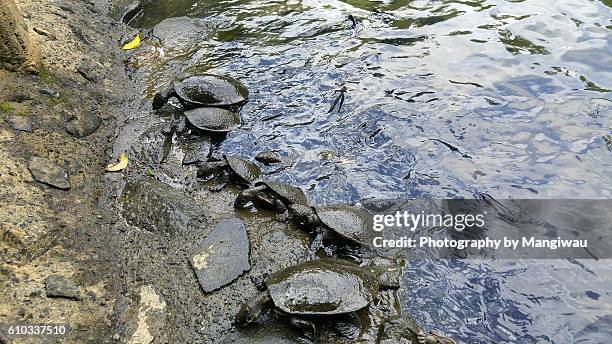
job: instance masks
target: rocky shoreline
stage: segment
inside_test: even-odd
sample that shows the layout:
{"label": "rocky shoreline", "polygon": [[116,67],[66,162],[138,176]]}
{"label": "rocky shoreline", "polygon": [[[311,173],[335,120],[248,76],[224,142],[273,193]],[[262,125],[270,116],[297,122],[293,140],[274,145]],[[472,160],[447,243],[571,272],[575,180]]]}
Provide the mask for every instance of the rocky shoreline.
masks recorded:
{"label": "rocky shoreline", "polygon": [[[20,7],[45,56],[36,76],[1,72],[0,96],[5,122],[1,129],[2,197],[2,252],[1,288],[10,292],[0,296],[0,323],[67,323],[70,327],[66,342],[120,343],[355,343],[445,343],[443,338],[425,334],[409,315],[402,315],[396,295],[401,269],[394,260],[367,249],[366,240],[350,230],[362,227],[367,220],[356,207],[311,207],[301,190],[266,181],[256,166],[283,160],[273,152],[262,152],[254,162],[222,155],[214,150],[223,134],[235,125],[235,115],[217,124],[201,113],[184,114],[185,94],[163,96],[160,105],[151,96],[164,87],[151,83],[150,70],[169,52],[163,48],[189,45],[191,37],[177,37],[172,19],[141,35],[149,42],[126,52],[120,47],[137,33],[116,18],[133,15],[136,6],[94,0],[90,2],[24,1]],[[257,300],[267,287],[286,284],[292,275],[303,279],[305,262],[329,258],[348,257],[343,262],[312,267],[317,273],[342,272],[336,281],[340,286],[360,280],[361,292],[344,301],[350,305],[340,311],[294,311],[305,316],[297,323],[271,292],[272,301],[284,312],[267,311],[248,321],[259,323],[244,328],[236,327],[236,318],[252,300]],[[130,162],[109,172],[103,168],[123,153]],[[216,110],[236,103],[213,103]],[[36,338],[20,338],[16,342],[37,342]],[[292,267],[298,273],[278,273]],[[303,229],[326,228],[325,233]],[[193,37],[201,26],[194,22]],[[332,245],[324,247],[331,234]]]}

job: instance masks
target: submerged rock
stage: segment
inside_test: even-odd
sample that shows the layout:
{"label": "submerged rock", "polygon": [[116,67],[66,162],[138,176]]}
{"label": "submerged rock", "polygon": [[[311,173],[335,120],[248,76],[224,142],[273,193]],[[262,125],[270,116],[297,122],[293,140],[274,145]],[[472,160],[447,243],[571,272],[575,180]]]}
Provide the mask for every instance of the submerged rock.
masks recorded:
{"label": "submerged rock", "polygon": [[75,116],[67,123],[66,127],[66,131],[73,136],[78,138],[82,138],[92,134],[101,126],[102,120],[95,112],[87,112]]}
{"label": "submerged rock", "polygon": [[183,50],[191,48],[196,44],[205,40],[205,39],[212,30],[213,26],[206,20],[200,18],[180,17],[175,17],[166,19],[155,26],[152,32],[152,36],[160,41],[158,42],[165,48],[171,50]]}
{"label": "submerged rock", "polygon": [[33,126],[32,121],[29,117],[12,115],[14,116],[8,116],[5,120],[6,123],[13,129],[18,131],[31,132],[33,131]]}
{"label": "submerged rock", "polygon": [[204,292],[210,292],[220,288],[230,283],[250,269],[249,256],[250,246],[248,237],[246,227],[242,221],[236,218],[229,218],[218,223],[207,236],[206,238],[197,244],[193,254],[189,259],[190,263],[196,274],[200,285]]}
{"label": "submerged rock", "polygon": [[72,281],[60,275],[50,275],[45,282],[46,296],[52,298],[64,298],[74,300],[80,300],[80,294],[77,285]]}
{"label": "submerged rock", "polygon": [[268,151],[264,152],[261,152],[254,158],[258,161],[267,165],[272,164],[274,164],[282,162],[282,159],[280,155],[274,152]]}
{"label": "submerged rock", "polygon": [[196,225],[193,221],[199,219],[198,210],[189,203],[188,197],[180,191],[173,188],[169,185],[152,179],[144,178],[136,181],[131,181],[127,183],[120,197],[120,201],[123,206],[123,216],[129,224],[147,230],[158,233],[173,233],[187,230]]}
{"label": "submerged rock", "polygon": [[229,110],[220,108],[200,108],[188,111],[184,113],[189,123],[199,130],[223,133],[228,132],[238,127],[241,124],[239,115]]}
{"label": "submerged rock", "polygon": [[33,178],[39,182],[46,184],[59,189],[66,190],[70,189],[71,186],[66,171],[55,164],[44,158],[34,156],[29,159],[28,168],[31,173]]}

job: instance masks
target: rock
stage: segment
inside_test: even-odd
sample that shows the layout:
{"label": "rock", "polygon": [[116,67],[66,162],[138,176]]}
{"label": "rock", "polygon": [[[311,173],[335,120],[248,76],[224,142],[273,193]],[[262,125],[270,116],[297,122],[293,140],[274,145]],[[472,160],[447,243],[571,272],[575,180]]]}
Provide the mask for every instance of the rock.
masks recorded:
{"label": "rock", "polygon": [[85,58],[77,67],[77,72],[86,79],[92,82],[97,83],[101,82],[106,76],[106,71],[104,67],[99,63],[91,58]]}
{"label": "rock", "polygon": [[74,282],[60,275],[50,275],[45,282],[46,296],[52,298],[64,298],[74,300],[79,300],[81,299],[78,287]]}
{"label": "rock", "polygon": [[57,91],[47,87],[44,87],[39,90],[41,94],[48,96],[52,98],[56,98],[56,99],[60,97],[60,93]]}
{"label": "rock", "polygon": [[277,344],[301,344],[310,343],[309,341],[305,341],[302,334],[296,329],[280,322],[278,323],[266,323],[265,326],[251,326],[239,329],[233,333],[229,334],[221,340],[221,344],[268,344],[272,343]]}
{"label": "rock", "polygon": [[169,131],[167,125],[162,123],[151,127],[142,133],[133,143],[128,154],[132,161],[154,166],[163,162],[167,157],[170,151],[172,144],[172,135],[163,133]]}
{"label": "rock", "polygon": [[423,331],[421,329],[414,319],[408,316],[402,316],[389,319],[383,324],[382,333],[379,339],[381,344],[419,344],[418,333]]}
{"label": "rock", "polygon": [[67,123],[66,127],[66,131],[73,136],[78,138],[82,138],[92,134],[101,126],[102,120],[96,113],[92,111],[92,112],[83,113],[75,116]]}
{"label": "rock", "polygon": [[209,34],[214,27],[206,20],[198,18],[182,17],[173,17],[165,20],[156,25],[152,32],[152,36],[158,39],[164,48],[174,50],[181,50],[188,49],[199,42],[202,42]]}
{"label": "rock", "polygon": [[158,233],[167,233],[184,232],[196,224],[192,222],[199,219],[198,215],[200,213],[196,207],[191,205],[190,198],[179,190],[173,188],[169,185],[149,178],[144,178],[136,181],[131,181],[127,183],[120,197],[120,201],[123,207],[122,213],[128,224],[139,227],[145,230]]}
{"label": "rock", "polygon": [[254,158],[258,161],[267,165],[272,164],[274,164],[282,162],[282,160],[281,156],[274,152],[270,151],[265,151],[267,152],[261,152]]}
{"label": "rock", "polygon": [[60,167],[44,158],[34,156],[29,159],[28,168],[34,179],[40,182],[62,190],[67,190],[71,188],[66,171]]}
{"label": "rock", "polygon": [[12,129],[19,131],[32,132],[33,130],[32,120],[28,117],[22,116],[17,116],[13,115],[6,118],[5,121],[10,125]]}
{"label": "rock", "polygon": [[141,287],[139,295],[139,304],[136,319],[136,328],[127,342],[129,344],[147,344],[152,343],[154,339],[159,337],[163,332],[165,322],[166,312],[165,314],[166,303],[163,297],[158,294],[153,287],[148,285]]}
{"label": "rock", "polygon": [[196,274],[201,287],[204,292],[210,292],[220,288],[230,283],[250,269],[249,257],[250,245],[245,225],[242,221],[236,218],[230,218],[221,221],[215,226],[205,239],[196,244],[196,248],[189,261]]}
{"label": "rock", "polygon": [[185,148],[186,153],[182,161],[183,165],[187,165],[206,162],[211,153],[212,146],[210,138],[204,138],[201,140],[190,144]]}
{"label": "rock", "polygon": [[50,40],[54,41],[55,40],[57,39],[55,34],[41,28],[33,26],[35,27],[31,28],[33,29],[33,31],[40,35],[45,36]]}

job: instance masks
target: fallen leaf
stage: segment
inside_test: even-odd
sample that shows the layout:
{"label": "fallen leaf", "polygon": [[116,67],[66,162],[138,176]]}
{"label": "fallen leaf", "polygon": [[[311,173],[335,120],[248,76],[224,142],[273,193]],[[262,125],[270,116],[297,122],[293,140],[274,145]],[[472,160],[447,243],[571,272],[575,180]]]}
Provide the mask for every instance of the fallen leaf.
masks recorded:
{"label": "fallen leaf", "polygon": [[122,50],[131,50],[139,46],[141,42],[141,40],[139,34],[137,34],[132,41],[126,44],[122,47]]}
{"label": "fallen leaf", "polygon": [[109,172],[115,172],[120,171],[124,169],[128,166],[128,157],[126,153],[121,153],[118,158],[118,162],[107,165],[105,170]]}

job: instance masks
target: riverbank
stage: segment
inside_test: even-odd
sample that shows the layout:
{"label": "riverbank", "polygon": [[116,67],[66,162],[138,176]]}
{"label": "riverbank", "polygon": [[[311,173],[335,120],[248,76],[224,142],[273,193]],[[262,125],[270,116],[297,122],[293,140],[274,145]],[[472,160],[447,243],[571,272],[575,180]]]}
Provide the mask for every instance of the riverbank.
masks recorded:
{"label": "riverbank", "polygon": [[[109,341],[113,336],[111,316],[115,298],[112,294],[108,278],[117,274],[118,264],[112,237],[107,226],[113,216],[99,205],[103,184],[103,166],[108,162],[109,148],[115,133],[117,112],[131,86],[123,70],[118,50],[108,48],[117,46],[118,26],[106,15],[109,6],[103,1],[80,2],[64,1],[26,1],[18,4],[42,57],[36,68],[36,74],[20,74],[0,71],[0,139],[0,203],[0,239],[1,261],[0,282],[0,324],[68,324],[70,328],[66,341],[75,343],[92,342],[100,343]],[[61,190],[34,180],[27,164],[35,155],[67,171],[70,190]],[[60,276],[76,284],[79,295],[63,295],[67,290],[59,291],[60,296],[49,292],[50,276]],[[39,337],[20,338],[16,342],[41,342]]]}

